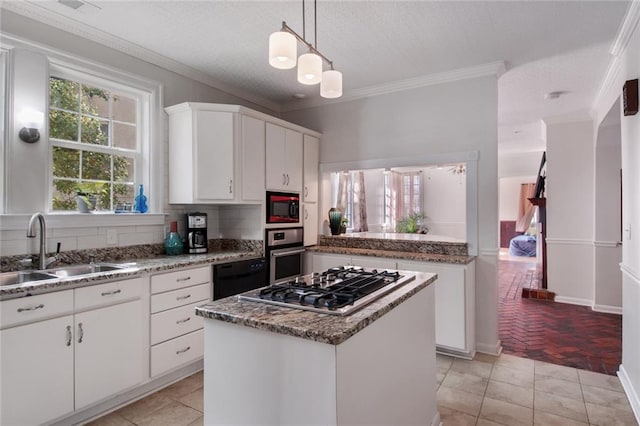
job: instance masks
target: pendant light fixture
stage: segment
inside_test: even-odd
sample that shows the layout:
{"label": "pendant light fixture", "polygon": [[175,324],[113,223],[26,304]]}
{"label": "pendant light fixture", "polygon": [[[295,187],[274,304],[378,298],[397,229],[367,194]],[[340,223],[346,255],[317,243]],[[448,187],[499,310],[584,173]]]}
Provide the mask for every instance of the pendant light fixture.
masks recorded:
{"label": "pendant light fixture", "polygon": [[[320,93],[323,98],[337,98],[342,96],[342,73],[333,69],[333,62],[317,50],[317,23],[316,0],[314,0],[314,28],[315,32],[314,45],[306,41],[305,24],[305,0],[302,0],[303,36],[299,35],[294,31],[283,21],[281,30],[271,34],[269,38],[269,62],[271,66],[280,69],[290,69],[296,66],[297,41],[303,43],[309,51],[297,58],[297,79],[301,84],[312,85],[320,83]],[[323,62],[328,63],[329,69],[323,72]]]}

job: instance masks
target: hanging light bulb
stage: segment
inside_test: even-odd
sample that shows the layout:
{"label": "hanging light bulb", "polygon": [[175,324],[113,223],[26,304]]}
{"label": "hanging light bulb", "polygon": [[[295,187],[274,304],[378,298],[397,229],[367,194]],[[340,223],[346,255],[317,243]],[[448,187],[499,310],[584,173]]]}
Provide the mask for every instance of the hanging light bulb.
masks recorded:
{"label": "hanging light bulb", "polygon": [[298,82],[308,85],[312,85],[320,83],[322,76],[322,59],[319,55],[312,53],[307,53],[300,56],[298,60],[298,69],[297,76]]}
{"label": "hanging light bulb", "polygon": [[295,36],[285,31],[278,31],[271,34],[269,38],[269,62],[272,67],[279,69],[290,69],[296,66],[297,48],[297,41]]}
{"label": "hanging light bulb", "polygon": [[334,70],[328,70],[323,72],[321,84],[320,89],[320,93],[322,97],[327,98],[337,98],[342,96],[342,73],[338,71]]}

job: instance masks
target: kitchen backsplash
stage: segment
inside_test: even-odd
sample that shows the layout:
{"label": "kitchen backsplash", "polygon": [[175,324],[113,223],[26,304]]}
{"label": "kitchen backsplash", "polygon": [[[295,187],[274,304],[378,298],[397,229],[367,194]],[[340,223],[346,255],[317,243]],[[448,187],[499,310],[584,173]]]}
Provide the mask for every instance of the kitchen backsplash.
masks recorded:
{"label": "kitchen backsplash", "polygon": [[[117,262],[132,261],[157,257],[164,257],[164,244],[143,244],[120,247],[97,248],[82,250],[61,251],[57,256],[57,261],[51,267],[67,265],[88,263],[92,261],[97,262]],[[250,251],[263,254],[263,240],[213,239],[209,239],[208,244],[209,252],[224,251]],[[37,255],[0,256],[0,264],[2,272],[35,268],[37,264]],[[24,260],[31,259],[30,263]]]}

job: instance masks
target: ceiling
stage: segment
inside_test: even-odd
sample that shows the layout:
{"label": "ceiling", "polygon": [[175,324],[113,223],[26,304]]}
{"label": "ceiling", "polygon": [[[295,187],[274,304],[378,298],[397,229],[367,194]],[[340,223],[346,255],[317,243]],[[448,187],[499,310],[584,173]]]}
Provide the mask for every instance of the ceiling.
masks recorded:
{"label": "ceiling", "polygon": [[[499,80],[499,148],[502,153],[544,150],[543,118],[589,112],[612,57],[610,51],[628,7],[628,1],[341,1],[318,0],[317,5],[317,47],[344,75],[344,100],[376,93],[384,87],[401,87],[402,82],[427,80],[432,76],[454,71],[458,72],[503,62],[507,69]],[[268,66],[268,34],[280,29],[282,20],[302,35],[302,1],[108,1],[90,0],[76,10],[51,0],[43,1],[2,2],[2,7],[106,44],[167,68],[179,71],[274,110],[284,111],[327,102],[320,97],[318,86],[304,86],[296,82],[295,70],[278,70]],[[313,0],[306,0],[306,40],[313,42]],[[545,99],[543,95],[553,91],[567,92],[558,99]]]}

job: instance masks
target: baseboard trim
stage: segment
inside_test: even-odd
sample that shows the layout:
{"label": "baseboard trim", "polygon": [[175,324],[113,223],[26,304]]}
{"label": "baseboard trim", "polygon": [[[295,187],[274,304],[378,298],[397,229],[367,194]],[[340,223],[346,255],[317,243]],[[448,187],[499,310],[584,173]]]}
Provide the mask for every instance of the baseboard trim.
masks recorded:
{"label": "baseboard trim", "polygon": [[583,306],[593,307],[593,301],[589,299],[574,298],[570,297],[560,296],[556,296],[555,300],[556,302],[569,304]]}
{"label": "baseboard trim", "polygon": [[495,345],[490,344],[480,343],[478,342],[476,345],[476,352],[478,352],[490,355],[499,356],[502,352],[503,348],[500,340],[498,340]]}
{"label": "baseboard trim", "polygon": [[640,423],[640,399],[637,392],[634,388],[623,364],[621,364],[617,373],[631,406],[637,422]]}
{"label": "baseboard trim", "polygon": [[615,314],[622,315],[622,307],[613,306],[607,305],[601,305],[595,304],[592,306],[592,310],[597,312]]}
{"label": "baseboard trim", "polygon": [[436,345],[436,353],[449,356],[466,359],[472,360],[475,355],[475,351],[463,351],[451,348],[446,346],[442,346]]}

